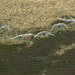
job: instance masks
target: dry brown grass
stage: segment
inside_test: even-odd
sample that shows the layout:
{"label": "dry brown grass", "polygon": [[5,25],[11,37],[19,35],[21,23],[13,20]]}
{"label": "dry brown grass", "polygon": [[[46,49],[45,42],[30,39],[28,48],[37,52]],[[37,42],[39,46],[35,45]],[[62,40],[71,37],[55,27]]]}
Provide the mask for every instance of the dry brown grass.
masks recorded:
{"label": "dry brown grass", "polygon": [[72,45],[65,46],[67,45],[62,45],[60,50],[58,50],[53,54],[56,55],[61,55],[68,51],[69,50],[73,49],[74,47],[75,49],[75,43],[70,44]]}
{"label": "dry brown grass", "polygon": [[[51,27],[52,27],[51,24],[53,22],[57,20],[57,17],[68,16],[66,15],[71,15],[75,16],[75,1],[73,0],[69,1],[71,0],[0,0],[0,26],[5,26],[5,25],[10,27],[13,30],[10,32],[7,30],[1,31],[0,29],[0,32],[3,32],[3,34],[1,34],[0,41],[2,43],[9,43],[13,44],[13,43],[17,44],[18,43],[22,43],[29,40],[26,39],[26,37],[21,39],[8,40],[9,37],[12,37],[20,34],[34,32],[36,31],[36,28],[44,29],[48,31],[50,31]],[[72,23],[68,25],[70,25],[69,29],[74,30],[74,23],[72,21]]]}

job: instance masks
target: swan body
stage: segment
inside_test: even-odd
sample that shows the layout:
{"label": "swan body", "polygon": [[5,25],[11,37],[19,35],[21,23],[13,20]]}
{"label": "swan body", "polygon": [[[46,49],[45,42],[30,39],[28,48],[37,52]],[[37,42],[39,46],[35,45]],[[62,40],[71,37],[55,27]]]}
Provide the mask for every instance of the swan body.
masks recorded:
{"label": "swan body", "polygon": [[28,36],[33,34],[32,33],[30,34],[24,34],[13,37],[11,38],[7,38],[10,39],[21,38],[24,36]]}
{"label": "swan body", "polygon": [[1,26],[0,29],[5,29],[6,28],[11,31],[11,29],[7,26]]}
{"label": "swan body", "polygon": [[59,26],[65,26],[67,29],[68,27],[66,24],[62,23],[56,23],[58,24],[54,24],[52,27],[51,32],[55,26],[61,27]]}
{"label": "swan body", "polygon": [[45,37],[45,33],[46,34],[50,35],[55,36],[55,35],[51,33],[46,31],[41,31],[43,32],[40,32],[34,36],[34,38],[41,34],[43,34]]}

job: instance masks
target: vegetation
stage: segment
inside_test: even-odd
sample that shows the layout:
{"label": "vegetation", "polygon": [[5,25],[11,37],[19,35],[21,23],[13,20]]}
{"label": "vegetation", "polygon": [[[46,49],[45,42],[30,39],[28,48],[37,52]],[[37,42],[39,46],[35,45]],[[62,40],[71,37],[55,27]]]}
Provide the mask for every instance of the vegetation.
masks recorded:
{"label": "vegetation", "polygon": [[[74,4],[74,0],[36,0],[0,0],[0,5],[1,9],[0,16],[0,26],[8,26],[13,30],[11,31],[6,30],[8,29],[0,30],[0,75],[41,75],[44,73],[47,75],[73,75],[75,74],[74,69],[75,71],[75,65],[74,67],[75,61],[75,40],[75,22],[67,23],[63,21],[57,20],[58,17],[67,18],[68,15],[73,17],[74,19],[75,17],[74,11],[75,6]],[[33,37],[34,35],[43,30],[49,31],[50,32],[56,35],[57,36],[51,36],[46,35],[45,37],[41,35],[40,37],[34,38]],[[34,33],[33,36],[24,37],[20,39],[16,39],[10,40],[7,38],[12,37],[13,37],[20,34],[24,34],[26,33]],[[50,30],[53,24],[58,23],[60,23],[58,22],[65,23],[69,28],[67,29],[63,27],[63,26],[59,28],[56,27],[52,32]],[[58,33],[61,32],[61,34]]]}

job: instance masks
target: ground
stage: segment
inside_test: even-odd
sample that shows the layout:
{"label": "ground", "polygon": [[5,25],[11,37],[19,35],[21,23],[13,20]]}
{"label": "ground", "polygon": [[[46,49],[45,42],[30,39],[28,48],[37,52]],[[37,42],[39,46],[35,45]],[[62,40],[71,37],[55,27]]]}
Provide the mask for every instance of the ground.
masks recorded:
{"label": "ground", "polygon": [[[12,31],[7,30],[9,29],[0,30],[0,75],[41,75],[44,73],[47,75],[75,75],[75,54],[75,22],[68,23],[57,19],[58,18],[68,18],[69,15],[75,19],[75,1],[73,0],[69,1],[71,0],[0,0],[0,26],[6,26],[10,27]],[[44,30],[45,31],[47,31],[52,33],[56,35],[54,36],[50,36],[46,35],[44,38],[41,34],[40,37],[34,38],[33,36],[37,34],[39,32]],[[15,36],[18,35],[23,34],[27,33],[25,34],[32,33],[34,34],[31,36],[25,37],[20,38],[22,39],[7,39]],[[52,32],[51,31],[52,25],[60,22],[62,22],[66,24],[69,28],[67,29],[63,26],[59,27],[55,27]],[[61,34],[58,33],[62,32],[61,33]]]}

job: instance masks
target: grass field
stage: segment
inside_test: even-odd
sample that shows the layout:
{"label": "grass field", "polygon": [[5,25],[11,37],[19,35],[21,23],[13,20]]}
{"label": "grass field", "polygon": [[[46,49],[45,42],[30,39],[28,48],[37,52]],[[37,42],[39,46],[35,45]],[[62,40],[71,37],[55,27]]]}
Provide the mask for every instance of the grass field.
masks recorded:
{"label": "grass field", "polygon": [[[6,26],[10,27],[12,31],[6,30],[8,29],[0,30],[0,75],[43,75],[44,72],[45,74],[46,75],[75,75],[75,22],[68,23],[63,21],[58,20],[57,18],[69,18],[66,16],[72,16],[75,20],[75,1],[73,0],[69,1],[71,0],[0,0],[0,26]],[[40,37],[34,38],[32,37],[35,35],[39,32],[45,30],[43,31],[48,31],[54,34],[56,35],[54,36],[48,36],[46,35],[45,37],[41,35]],[[62,22],[66,24],[69,28],[67,29],[64,27],[63,26],[59,28],[55,27],[53,31],[51,32],[51,29],[52,25],[60,22]],[[31,36],[24,37],[20,39],[7,39],[18,35],[23,34],[27,34],[29,33],[33,33],[33,35]],[[61,34],[58,33],[61,32]]]}

